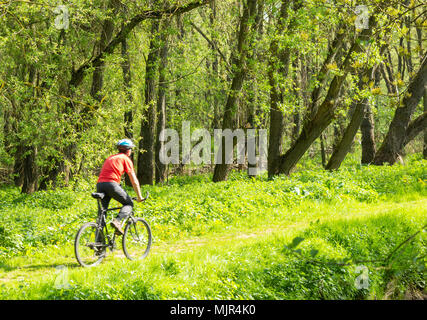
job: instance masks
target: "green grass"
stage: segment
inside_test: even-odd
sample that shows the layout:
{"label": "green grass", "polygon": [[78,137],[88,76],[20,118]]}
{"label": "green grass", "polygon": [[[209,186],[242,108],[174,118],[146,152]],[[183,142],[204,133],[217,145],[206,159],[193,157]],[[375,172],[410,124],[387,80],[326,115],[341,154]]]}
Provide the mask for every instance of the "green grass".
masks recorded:
{"label": "green grass", "polygon": [[[385,298],[400,299],[425,293],[426,239],[425,232],[419,233],[404,245],[384,264],[384,259],[401,243],[425,225],[427,221],[427,161],[414,161],[405,166],[381,167],[348,167],[334,173],[316,170],[299,170],[290,177],[279,177],[270,182],[264,177],[249,179],[242,173],[233,173],[228,182],[213,184],[208,175],[172,178],[169,185],[149,187],[151,196],[147,203],[135,207],[138,213],[151,223],[155,241],[148,258],[139,263],[126,260],[120,250],[111,255],[99,266],[87,270],[77,266],[73,251],[73,239],[78,228],[84,221],[93,221],[97,205],[90,197],[88,189],[77,187],[77,191],[67,190],[40,192],[33,195],[20,195],[15,187],[0,188],[0,298],[5,299],[380,299]],[[356,271],[357,265],[365,265],[369,271],[369,289],[356,289],[355,281],[359,275]],[[68,274],[67,288],[57,288],[60,273],[59,266],[66,266]],[[284,248],[297,237],[304,239],[296,249],[301,251],[296,253]],[[346,259],[351,259],[348,265],[339,265]],[[314,259],[309,253],[318,252]]]}

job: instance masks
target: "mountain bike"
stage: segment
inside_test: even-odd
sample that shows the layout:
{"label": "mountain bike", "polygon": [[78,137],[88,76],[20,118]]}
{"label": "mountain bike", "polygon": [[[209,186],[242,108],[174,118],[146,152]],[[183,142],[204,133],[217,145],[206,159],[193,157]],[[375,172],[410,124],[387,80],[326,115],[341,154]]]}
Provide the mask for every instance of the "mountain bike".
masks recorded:
{"label": "mountain bike", "polygon": [[[76,258],[79,264],[84,267],[90,267],[98,265],[107,256],[107,249],[114,251],[116,248],[116,238],[117,234],[115,230],[109,231],[107,227],[107,212],[121,209],[121,207],[106,209],[103,208],[101,202],[105,195],[104,193],[91,193],[92,197],[98,200],[98,216],[96,222],[89,222],[82,225],[75,237],[74,249]],[[152,233],[149,225],[143,218],[135,217],[132,209],[132,213],[123,221],[124,229],[124,233],[122,237],[122,248],[125,255],[129,260],[133,260],[144,259],[148,254],[150,250],[152,242]],[[142,201],[148,200],[148,191],[146,196]],[[136,198],[131,199],[136,201]]]}

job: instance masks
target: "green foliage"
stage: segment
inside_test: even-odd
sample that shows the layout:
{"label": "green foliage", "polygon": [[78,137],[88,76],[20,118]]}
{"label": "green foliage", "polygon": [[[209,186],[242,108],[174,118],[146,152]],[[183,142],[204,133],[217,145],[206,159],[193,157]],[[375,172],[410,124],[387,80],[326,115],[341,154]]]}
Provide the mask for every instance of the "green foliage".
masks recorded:
{"label": "green foliage", "polygon": [[[84,269],[70,270],[70,288],[66,290],[52,289],[51,280],[37,285],[30,285],[27,291],[20,290],[19,294],[25,293],[27,298],[61,299],[335,299],[369,299],[386,297],[391,298],[402,298],[408,287],[414,287],[422,291],[425,287],[425,271],[420,271],[412,258],[426,253],[425,235],[421,235],[399,253],[388,268],[377,268],[376,264],[364,263],[369,271],[369,288],[359,289],[354,285],[357,277],[356,265],[344,266],[328,263],[352,254],[365,259],[388,252],[393,246],[418,229],[419,223],[425,220],[422,213],[411,213],[411,221],[405,221],[402,211],[392,210],[386,213],[375,215],[366,214],[363,218],[354,215],[335,220],[328,220],[322,223],[315,223],[295,231],[288,229],[276,232],[272,235],[263,235],[254,239],[226,239],[214,243],[210,241],[201,246],[188,248],[182,252],[171,245],[172,253],[154,254],[144,263],[120,261],[111,261],[98,267],[94,270]],[[320,263],[312,263],[283,249],[284,245],[290,243],[292,239],[299,239],[293,243],[300,248],[303,255],[318,250],[316,258]],[[390,283],[394,283],[394,294],[390,297],[389,292]],[[10,298],[19,291],[9,290]],[[386,229],[389,233],[384,237]]]}
{"label": "green foliage", "polygon": [[[78,269],[70,271],[70,288],[60,290],[53,288],[49,277],[37,284],[19,288],[20,297],[52,299],[207,299],[360,299],[386,297],[402,298],[409,288],[425,290],[426,245],[425,232],[421,232],[395,252],[384,266],[384,261],[396,247],[426,224],[424,208],[415,204],[426,196],[426,161],[413,160],[409,165],[382,168],[383,175],[374,167],[344,168],[334,173],[310,170],[298,171],[291,177],[280,177],[270,181],[263,177],[250,179],[238,172],[232,174],[229,181],[213,184],[208,175],[189,177],[175,177],[169,180],[169,185],[148,187],[150,198],[142,207],[136,206],[137,213],[150,222],[154,237],[154,250],[145,263],[106,261],[94,271]],[[72,244],[76,231],[83,222],[95,220],[96,203],[90,196],[90,189],[77,192],[67,189],[23,195],[14,187],[1,187],[0,192],[0,265],[6,270],[13,267],[12,261],[25,254],[39,260],[46,254],[59,260],[63,254],[73,261]],[[357,289],[354,284],[358,274],[355,267],[363,264],[369,269],[369,289]],[[246,230],[264,230],[259,236],[244,238],[227,235]],[[206,239],[206,243],[191,248],[192,240],[187,243],[188,237],[199,237],[194,239]],[[409,210],[398,204],[399,199],[405,201],[414,200],[415,207]],[[2,289],[0,296],[13,297],[18,291]],[[155,252],[162,247],[171,248],[169,253],[159,254]],[[274,234],[263,233],[276,225]]]}
{"label": "green foliage", "polygon": [[[292,211],[307,202],[335,204],[352,201],[371,203],[386,199],[393,196],[425,196],[427,178],[426,161],[415,161],[408,166],[343,168],[337,172],[310,170],[299,171],[290,177],[281,176],[270,181],[263,177],[248,180],[243,173],[234,173],[227,182],[212,183],[208,174],[189,177],[178,176],[171,179],[168,185],[146,188],[150,193],[149,201],[143,204],[142,210],[136,205],[137,215],[142,214],[153,226],[155,239],[161,241],[180,238],[191,235],[201,235],[211,232],[217,232],[236,224],[248,226],[262,215],[277,217],[290,214],[290,220],[293,215]],[[3,232],[4,239],[18,235],[20,245],[13,244],[8,240],[2,241],[11,245],[3,245],[7,253],[10,246],[10,252],[24,251],[27,246],[51,243],[63,244],[72,240],[79,224],[89,220],[94,220],[96,216],[96,202],[90,196],[91,186],[85,183],[76,186],[77,192],[69,188],[37,192],[31,195],[20,194],[16,188],[4,187],[0,190],[0,200],[1,220],[7,227]]]}

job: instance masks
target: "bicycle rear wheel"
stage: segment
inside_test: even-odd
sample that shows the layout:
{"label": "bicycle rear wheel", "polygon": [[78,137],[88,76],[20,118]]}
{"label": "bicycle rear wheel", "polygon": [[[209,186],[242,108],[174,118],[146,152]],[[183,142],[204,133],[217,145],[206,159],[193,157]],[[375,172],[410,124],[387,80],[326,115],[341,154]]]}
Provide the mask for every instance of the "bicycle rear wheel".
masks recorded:
{"label": "bicycle rear wheel", "polygon": [[74,246],[76,258],[80,265],[84,267],[89,267],[98,265],[105,257],[106,253],[105,237],[103,230],[99,228],[97,223],[90,222],[83,225],[79,230],[76,236]]}
{"label": "bicycle rear wheel", "polygon": [[122,241],[123,250],[125,254],[128,259],[133,260],[144,259],[148,254],[151,247],[152,238],[151,230],[149,225],[144,219],[140,218],[135,218],[134,221],[131,220],[126,224]]}

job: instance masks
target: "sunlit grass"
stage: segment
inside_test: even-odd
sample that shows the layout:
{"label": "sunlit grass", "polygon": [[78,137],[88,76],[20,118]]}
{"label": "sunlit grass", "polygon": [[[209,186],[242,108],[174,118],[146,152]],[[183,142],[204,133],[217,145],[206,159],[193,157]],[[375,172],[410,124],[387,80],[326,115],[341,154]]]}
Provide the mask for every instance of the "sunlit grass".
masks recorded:
{"label": "sunlit grass", "polygon": [[[150,187],[151,198],[146,204],[136,207],[138,216],[143,216],[151,225],[155,241],[149,255],[144,261],[130,261],[124,258],[119,240],[118,250],[111,254],[97,267],[84,269],[78,266],[74,256],[73,241],[78,228],[83,222],[95,220],[96,205],[85,190],[42,193],[24,197],[13,188],[1,189],[0,211],[8,214],[1,217],[4,223],[1,235],[3,257],[0,261],[0,298],[8,299],[349,299],[402,298],[408,287],[421,292],[425,289],[425,263],[426,243],[425,232],[418,235],[399,250],[389,265],[368,262],[371,283],[369,289],[358,290],[355,286],[355,265],[341,266],[327,263],[347,258],[363,261],[384,259],[397,245],[426,224],[427,201],[425,161],[413,166],[388,167],[381,171],[375,168],[346,169],[336,174],[306,170],[299,172],[291,179],[284,177],[269,181],[263,177],[254,180],[248,179],[242,174],[234,173],[228,182],[214,184],[204,176],[176,178],[167,186]],[[299,246],[303,255],[318,249],[317,258],[325,264],[312,264],[284,249],[296,237],[305,238]],[[64,269],[67,273],[65,282],[61,283]],[[388,286],[392,281],[394,290],[392,295]]]}
{"label": "sunlit grass", "polygon": [[[382,203],[369,209],[343,205],[334,215],[328,215],[329,206],[325,206],[309,218],[321,219],[316,225],[311,219],[305,219],[303,213],[290,224],[285,218],[281,223],[270,225],[270,229],[260,228],[252,228],[233,233],[228,233],[191,238],[184,241],[173,241],[154,246],[148,258],[141,262],[129,262],[118,252],[110,256],[98,267],[85,269],[76,266],[71,247],[56,248],[50,247],[29,257],[18,257],[10,261],[9,273],[17,273],[2,289],[4,298],[43,299],[47,298],[84,299],[264,299],[320,298],[318,294],[306,292],[299,286],[306,281],[307,273],[294,272],[290,291],[283,292],[270,281],[283,274],[292,274],[292,270],[282,270],[279,265],[296,265],[302,267],[296,258],[283,252],[283,246],[291,241],[294,237],[302,235],[308,239],[300,245],[302,249],[317,248],[324,257],[332,258],[344,257],[354,253],[362,254],[356,258],[370,258],[376,253],[380,259],[391,249],[392,243],[385,243],[377,234],[379,229],[390,233],[391,239],[402,240],[425,221],[427,200],[400,204]],[[363,240],[356,246],[339,244],[328,238],[331,234],[325,233],[325,227],[342,234],[357,236],[360,228],[365,228],[368,239]],[[350,281],[352,269],[348,268],[345,285],[330,284],[341,296],[329,296],[329,298],[354,298],[355,291]],[[56,268],[62,264],[68,267],[68,289],[55,289],[55,283],[60,271]],[[360,247],[368,244],[373,240],[377,241],[377,248],[384,248],[384,252],[359,251]],[[365,292],[364,297],[380,296],[385,286],[378,281],[374,292]],[[268,268],[272,268],[274,274],[267,273]],[[402,230],[397,230],[400,223]]]}

